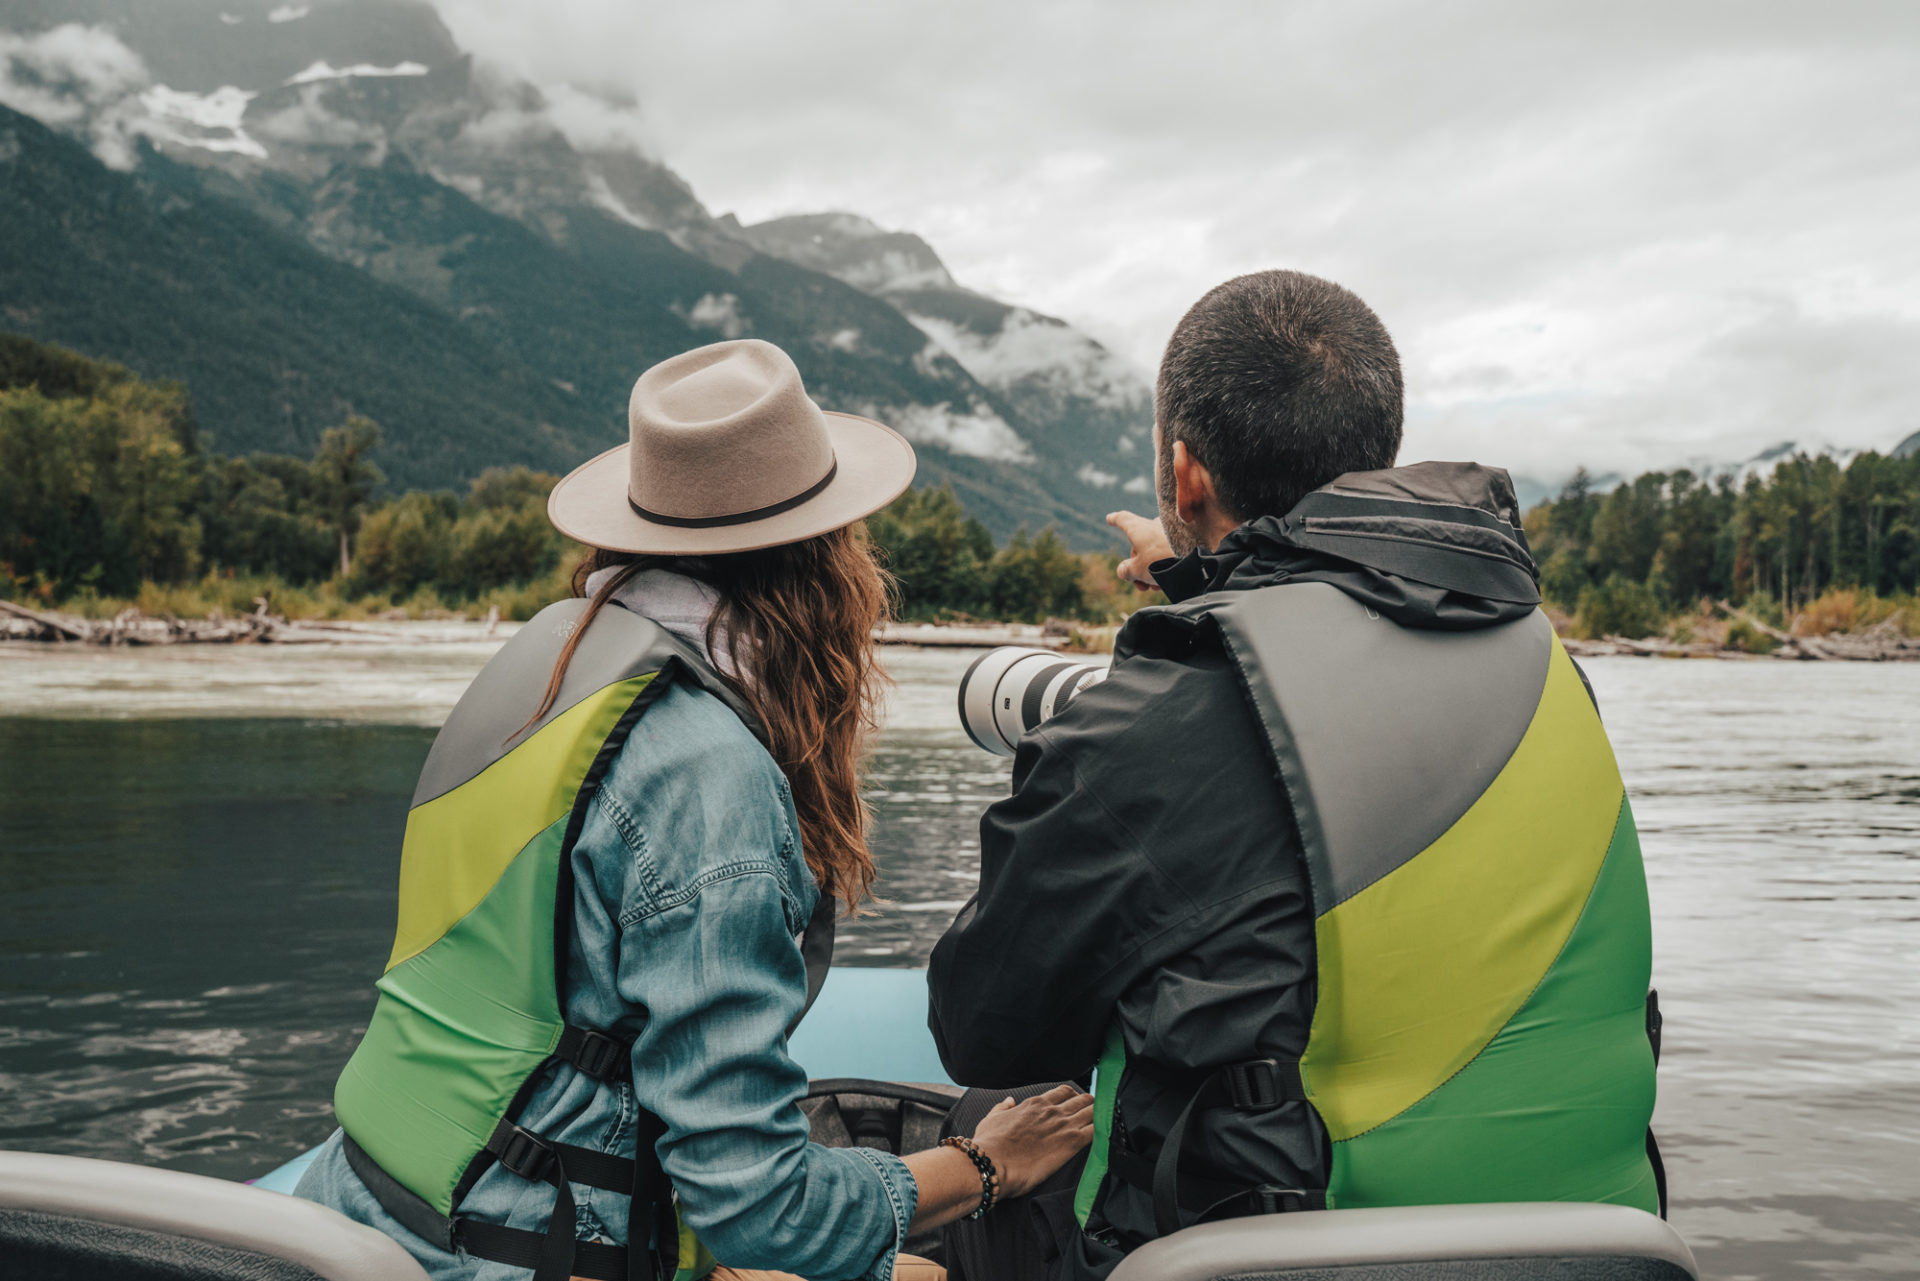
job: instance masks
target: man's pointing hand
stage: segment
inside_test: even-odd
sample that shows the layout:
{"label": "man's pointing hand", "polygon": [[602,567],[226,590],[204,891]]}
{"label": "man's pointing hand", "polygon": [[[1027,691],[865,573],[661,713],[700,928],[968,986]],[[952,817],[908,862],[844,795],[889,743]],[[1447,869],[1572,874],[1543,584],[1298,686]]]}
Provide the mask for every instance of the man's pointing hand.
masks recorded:
{"label": "man's pointing hand", "polygon": [[1172,557],[1174,553],[1159,519],[1148,519],[1128,511],[1117,511],[1107,514],[1106,522],[1121,532],[1130,542],[1130,554],[1116,566],[1118,575],[1123,581],[1131,581],[1139,592],[1152,591],[1158,588],[1149,571],[1149,566],[1158,561]]}

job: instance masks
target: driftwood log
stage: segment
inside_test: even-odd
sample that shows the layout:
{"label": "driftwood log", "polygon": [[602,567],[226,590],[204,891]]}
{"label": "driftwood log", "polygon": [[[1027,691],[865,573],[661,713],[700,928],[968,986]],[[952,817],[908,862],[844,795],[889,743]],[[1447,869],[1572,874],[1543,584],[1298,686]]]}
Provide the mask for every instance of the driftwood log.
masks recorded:
{"label": "driftwood log", "polygon": [[[269,600],[258,597],[253,613],[237,618],[182,619],[171,616],[149,616],[130,608],[108,620],[92,620],[0,599],[0,640],[115,646],[206,644],[398,643],[496,640],[499,617],[496,609],[470,635],[424,634],[354,622],[292,621],[272,612]],[[1714,607],[1777,643],[1771,655],[1757,655],[1716,643],[1608,636],[1601,640],[1565,639],[1566,649],[1576,657],[1615,655],[1650,657],[1750,659],[1766,657],[1811,661],[1920,661],[1920,640],[1903,634],[1900,614],[1853,633],[1834,633],[1819,637],[1798,636],[1775,627],[1722,600]],[[876,639],[889,644],[978,647],[1014,644],[1048,648],[1073,648],[1065,628],[1017,624],[940,625],[893,623],[876,630]]]}
{"label": "driftwood log", "polygon": [[1779,643],[1773,657],[1820,661],[1912,661],[1920,658],[1920,640],[1906,637],[1900,627],[1900,613],[1855,633],[1832,633],[1819,637],[1797,635],[1774,627],[1725,601],[1715,601],[1715,607],[1728,616],[1744,623]]}
{"label": "driftwood log", "polygon": [[[268,599],[256,598],[254,612],[239,618],[182,619],[171,616],[150,616],[130,607],[109,620],[90,620],[73,615],[40,610],[0,599],[0,639],[105,646],[155,646],[185,644],[271,644],[441,642],[456,638],[442,634],[424,635],[346,622],[292,621],[272,612]],[[494,634],[491,625],[484,634],[459,639],[487,640]]]}
{"label": "driftwood log", "polygon": [[0,614],[6,617],[8,638],[86,641],[90,638],[90,627],[82,620],[75,620],[60,615],[38,611],[6,601],[0,601]]}

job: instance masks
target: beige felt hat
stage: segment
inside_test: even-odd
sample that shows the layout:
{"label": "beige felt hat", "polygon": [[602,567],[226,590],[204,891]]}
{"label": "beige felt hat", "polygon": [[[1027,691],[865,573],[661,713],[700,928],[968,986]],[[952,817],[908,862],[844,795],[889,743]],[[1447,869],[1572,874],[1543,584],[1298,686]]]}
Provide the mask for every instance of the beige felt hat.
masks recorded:
{"label": "beige felt hat", "polygon": [[821,411],[809,397],[791,357],[770,342],[748,339],[712,344],[672,358],[644,372],[634,386],[629,405],[630,441],[590,460],[562,479],[549,496],[548,517],[563,535],[591,546],[633,553],[693,555],[743,551],[796,542],[849,525],[889,503],[909,486],[917,465],[911,445],[893,430],[863,417]]}

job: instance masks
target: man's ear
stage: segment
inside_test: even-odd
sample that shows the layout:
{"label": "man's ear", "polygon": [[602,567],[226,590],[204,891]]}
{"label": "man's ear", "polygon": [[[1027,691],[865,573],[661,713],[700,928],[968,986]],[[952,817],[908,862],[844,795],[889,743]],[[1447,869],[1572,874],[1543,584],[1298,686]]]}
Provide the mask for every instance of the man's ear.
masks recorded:
{"label": "man's ear", "polygon": [[1182,523],[1195,530],[1205,529],[1218,505],[1210,472],[1188,450],[1184,441],[1175,441],[1172,452],[1172,464],[1175,483],[1176,511]]}

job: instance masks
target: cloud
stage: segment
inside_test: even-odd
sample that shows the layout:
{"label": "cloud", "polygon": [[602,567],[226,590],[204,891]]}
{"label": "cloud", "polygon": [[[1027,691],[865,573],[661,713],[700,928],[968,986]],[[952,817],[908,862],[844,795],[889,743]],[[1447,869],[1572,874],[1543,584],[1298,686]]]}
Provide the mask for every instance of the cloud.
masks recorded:
{"label": "cloud", "polygon": [[1152,488],[1151,478],[1147,476],[1136,476],[1125,483],[1122,488],[1124,493],[1133,494],[1145,494],[1151,492]]}
{"label": "cloud", "polygon": [[912,363],[915,371],[925,378],[942,381],[964,380],[961,372],[954,369],[952,358],[937,342],[929,340],[924,347],[913,356]]}
{"label": "cloud", "polygon": [[480,150],[517,144],[530,138],[555,136],[557,132],[553,123],[542,110],[509,105],[489,109],[465,122],[461,128],[458,141],[464,146]]}
{"label": "cloud", "polygon": [[632,226],[646,230],[655,229],[652,223],[629,206],[612,188],[605,174],[598,170],[591,170],[586,175],[588,198],[592,203]]}
{"label": "cloud", "polygon": [[1087,400],[1109,409],[1143,409],[1150,400],[1150,390],[1135,369],[1079,331],[1020,307],[1008,312],[999,330],[984,335],[937,317],[909,313],[909,318],[981,383],[1001,390],[1025,383],[1059,394]]}
{"label": "cloud", "polygon": [[142,60],[105,27],[69,23],[30,36],[0,31],[0,103],[55,127],[84,131],[97,157],[114,168],[129,169],[135,159],[131,139],[141,111],[135,96],[150,80]]}
{"label": "cloud", "polygon": [[[1409,421],[1409,435],[1465,442],[1464,452],[1491,455],[1548,420],[1585,438],[1578,460],[1595,470],[1630,474],[1649,465],[1706,467],[1746,459],[1763,447],[1790,440],[1811,452],[1889,447],[1920,426],[1920,316],[1890,312],[1821,314],[1786,296],[1754,297],[1740,315],[1718,318],[1684,362],[1654,362],[1654,354],[1669,338],[1656,328],[1639,353],[1654,367],[1645,378],[1611,377],[1606,390],[1568,396],[1557,391],[1555,378],[1422,407]],[[1572,470],[1568,466],[1536,469],[1555,484]]]}
{"label": "cloud", "polygon": [[543,91],[545,102],[544,115],[574,147],[583,151],[637,151],[643,154],[651,154],[644,118],[634,105],[611,102],[596,94],[585,92],[565,84],[547,86]]}
{"label": "cloud", "polygon": [[971,457],[1021,463],[1033,462],[1032,449],[1007,422],[990,409],[979,405],[957,412],[948,401],[934,405],[878,406],[870,405],[855,411],[889,425],[914,443],[938,446],[953,453]]}
{"label": "cloud", "polygon": [[378,124],[354,120],[331,111],[326,104],[327,84],[315,83],[303,87],[288,105],[255,120],[251,130],[253,134],[270,142],[329,149],[363,146],[369,148],[367,163],[377,165],[384,162],[389,141],[384,130]]}
{"label": "cloud", "polygon": [[[1289,265],[1350,285],[1385,318],[1402,351],[1410,397],[1408,457],[1473,454],[1539,471],[1616,456],[1631,468],[1728,448],[1742,457],[1770,441],[1778,415],[1745,388],[1766,386],[1781,403],[1817,403],[1821,372],[1796,361],[1776,369],[1733,335],[1763,333],[1780,304],[1823,332],[1881,351],[1872,334],[1920,315],[1920,245],[1907,226],[1920,202],[1920,8],[1870,1],[1838,8],[1757,0],[1737,8],[1628,2],[1599,8],[1475,0],[1440,7],[1402,0],[1336,5],[980,0],[962,10],[824,0],[801,11],[766,0],[671,8],[570,0],[530,8],[486,0],[443,0],[457,38],[536,81],[637,103],[649,143],[714,207],[737,209],[744,221],[837,207],[922,234],[969,285],[1074,322],[1140,368],[1152,368],[1177,317],[1206,289],[1237,272]],[[1841,439],[1875,445],[1909,393],[1896,367],[1862,376]]]}
{"label": "cloud", "polygon": [[925,263],[916,254],[900,249],[885,249],[845,269],[840,276],[856,287],[867,291],[904,290],[931,287],[953,287],[955,282],[947,270],[937,263]]}
{"label": "cloud", "polygon": [[306,18],[311,12],[311,5],[296,5],[288,4],[277,7],[269,12],[267,16],[270,23],[281,24],[300,20]]}
{"label": "cloud", "polygon": [[1083,484],[1098,488],[1111,488],[1121,480],[1117,474],[1100,469],[1089,463],[1083,463],[1075,473],[1075,477]]}
{"label": "cloud", "polygon": [[106,27],[67,24],[29,36],[0,31],[0,103],[87,139],[95,155],[112,168],[131,169],[136,159],[135,140],[142,135],[199,149],[265,158],[266,150],[241,125],[248,103],[256,95],[228,85],[204,93],[180,90],[152,82],[142,59]]}
{"label": "cloud", "polygon": [[737,339],[747,333],[752,326],[739,312],[737,295],[729,293],[717,295],[710,293],[702,296],[683,317],[695,328],[717,331],[725,339]]}

